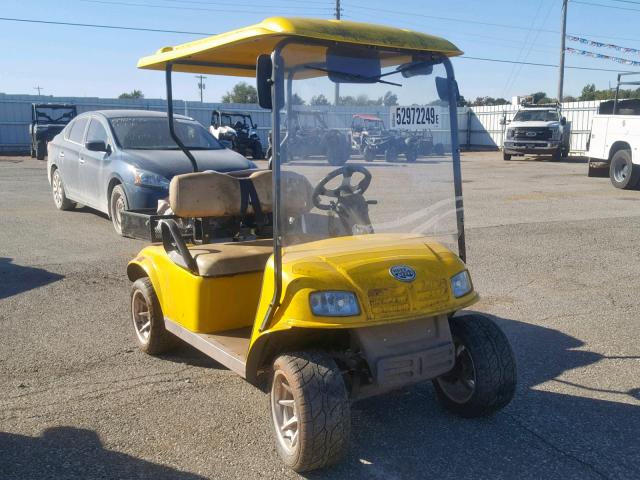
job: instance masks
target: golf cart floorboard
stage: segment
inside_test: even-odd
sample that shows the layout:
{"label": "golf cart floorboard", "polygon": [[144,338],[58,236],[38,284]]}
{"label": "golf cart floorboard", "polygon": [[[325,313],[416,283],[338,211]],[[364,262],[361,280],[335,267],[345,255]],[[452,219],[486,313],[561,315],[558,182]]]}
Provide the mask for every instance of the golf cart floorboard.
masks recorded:
{"label": "golf cart floorboard", "polygon": [[165,329],[170,332],[187,343],[241,376],[242,378],[246,378],[246,356],[248,352],[252,327],[247,327],[219,332],[214,334],[196,333],[186,329],[180,325],[165,317]]}

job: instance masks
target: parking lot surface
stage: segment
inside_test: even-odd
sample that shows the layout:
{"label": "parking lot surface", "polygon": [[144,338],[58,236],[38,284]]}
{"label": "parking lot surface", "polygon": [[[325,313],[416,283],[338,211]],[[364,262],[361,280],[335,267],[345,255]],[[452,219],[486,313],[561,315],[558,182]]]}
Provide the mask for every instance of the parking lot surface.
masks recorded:
{"label": "parking lot surface", "polygon": [[[504,162],[498,153],[467,153],[462,155],[469,268],[482,300],[472,309],[493,315],[512,343],[519,366],[519,386],[512,404],[490,419],[466,420],[445,413],[435,400],[431,385],[422,385],[353,405],[352,447],[345,461],[334,468],[304,476],[312,479],[517,478],[640,479],[640,323],[637,311],[640,282],[640,192],[615,190],[607,178],[587,178],[587,165],[578,159],[555,163],[530,159]],[[163,358],[148,357],[137,349],[129,317],[129,283],[125,272],[127,263],[145,243],[116,236],[109,220],[86,207],[63,213],[55,210],[46,177],[45,163],[23,157],[0,157],[0,466],[0,479],[136,478],[155,479],[298,478],[282,467],[271,436],[267,396],[187,345]],[[393,184],[393,169],[376,169]]]}

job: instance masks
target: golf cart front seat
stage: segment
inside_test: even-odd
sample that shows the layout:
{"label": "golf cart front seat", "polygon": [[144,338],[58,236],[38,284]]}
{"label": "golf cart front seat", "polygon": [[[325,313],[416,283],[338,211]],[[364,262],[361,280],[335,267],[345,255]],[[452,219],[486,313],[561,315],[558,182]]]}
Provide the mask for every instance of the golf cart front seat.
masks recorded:
{"label": "golf cart front seat", "polygon": [[[169,195],[169,203],[176,216],[188,218],[206,218],[239,217],[245,214],[242,210],[242,194],[241,181],[251,181],[256,191],[263,215],[273,211],[271,171],[259,171],[244,179],[240,179],[226,174],[214,172],[203,172],[178,175],[171,180]],[[273,251],[273,239],[263,239],[216,243],[186,246],[177,235],[163,232],[163,242],[168,253],[174,262],[203,277],[214,277],[264,271],[267,262]],[[311,187],[306,178],[298,175],[288,176],[284,183],[288,191],[296,192],[288,196],[296,202],[290,202],[285,212],[288,215],[300,215],[311,208]],[[162,225],[163,230],[170,230],[170,223]],[[256,210],[252,204],[246,209],[250,212]],[[167,241],[170,236],[173,242]]]}

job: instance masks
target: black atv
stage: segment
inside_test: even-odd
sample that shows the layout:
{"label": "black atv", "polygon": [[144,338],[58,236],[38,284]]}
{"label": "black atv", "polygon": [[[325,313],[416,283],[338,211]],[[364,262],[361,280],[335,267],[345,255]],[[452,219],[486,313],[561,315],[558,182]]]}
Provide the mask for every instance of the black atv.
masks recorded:
{"label": "black atv", "polygon": [[337,129],[331,129],[327,126],[326,117],[326,112],[312,111],[294,111],[288,125],[288,134],[282,148],[286,148],[286,160],[292,160],[297,157],[306,158],[313,156],[325,156],[329,164],[333,166],[340,166],[345,164],[350,157],[351,151],[349,141],[346,135]]}
{"label": "black atv", "polygon": [[66,125],[77,115],[76,105],[68,104],[40,103],[32,103],[32,120],[29,126],[29,133],[31,141],[31,147],[30,149],[31,157],[40,160],[44,160],[47,150],[47,143],[63,130]]}
{"label": "black atv", "polygon": [[[395,162],[400,154],[404,155],[407,162],[415,162],[419,154],[423,154],[429,147],[428,143],[429,139],[409,132],[399,132],[386,129],[383,120],[374,115],[362,114],[353,115],[351,129],[351,143],[353,149],[359,151],[367,162],[373,162],[378,155],[384,155],[387,162]],[[431,147],[433,146],[431,137]]]}
{"label": "black atv", "polygon": [[254,159],[260,160],[265,158],[263,148],[259,137],[257,133],[257,126],[252,120],[251,116],[246,113],[229,112],[214,110],[212,113],[210,130],[213,135],[224,144],[230,147],[237,152],[245,156],[249,155]]}

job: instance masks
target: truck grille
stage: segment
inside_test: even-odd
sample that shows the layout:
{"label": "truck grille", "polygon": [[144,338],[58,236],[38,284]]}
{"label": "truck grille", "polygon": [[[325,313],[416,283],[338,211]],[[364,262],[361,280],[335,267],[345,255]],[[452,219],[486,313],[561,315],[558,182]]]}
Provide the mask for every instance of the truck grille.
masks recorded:
{"label": "truck grille", "polygon": [[551,139],[552,135],[551,129],[544,127],[528,127],[524,128],[515,128],[514,134],[514,138],[518,140],[547,140]]}

